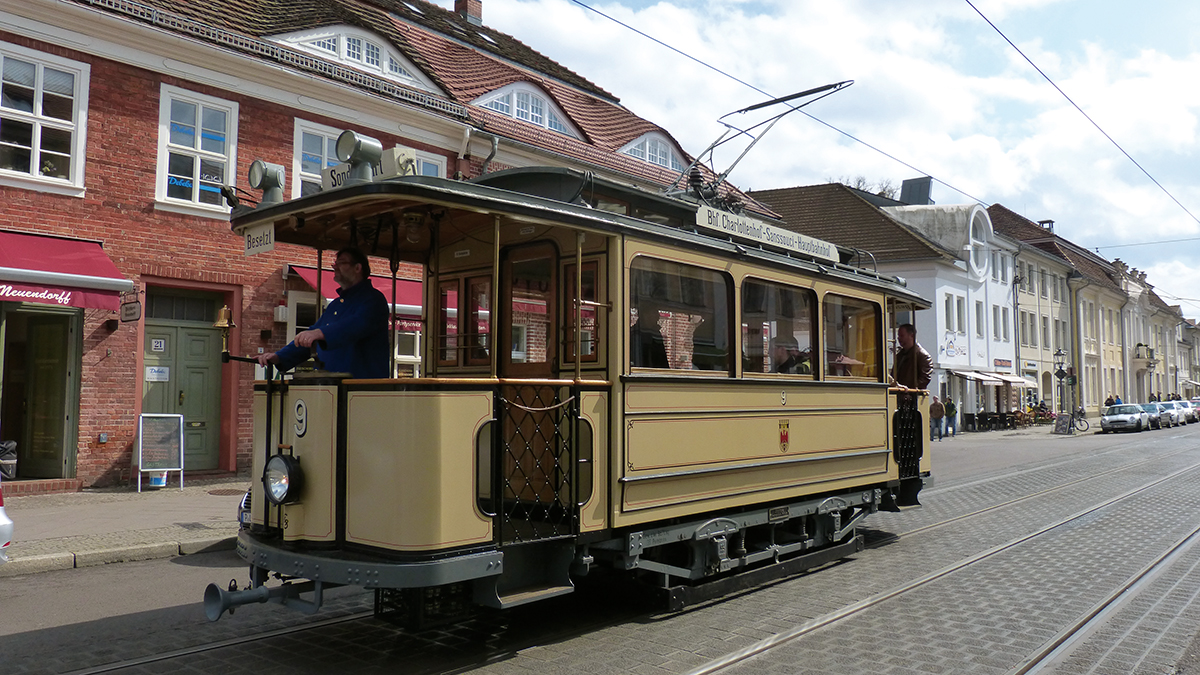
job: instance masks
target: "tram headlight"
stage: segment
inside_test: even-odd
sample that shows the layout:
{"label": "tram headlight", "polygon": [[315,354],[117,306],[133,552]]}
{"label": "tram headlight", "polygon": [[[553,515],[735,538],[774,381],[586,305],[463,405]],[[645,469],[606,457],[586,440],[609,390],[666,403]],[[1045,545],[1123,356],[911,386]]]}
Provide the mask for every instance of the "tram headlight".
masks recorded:
{"label": "tram headlight", "polygon": [[293,503],[297,501],[302,491],[303,485],[303,474],[298,458],[286,455],[275,455],[267,462],[262,479],[267,499],[274,505]]}

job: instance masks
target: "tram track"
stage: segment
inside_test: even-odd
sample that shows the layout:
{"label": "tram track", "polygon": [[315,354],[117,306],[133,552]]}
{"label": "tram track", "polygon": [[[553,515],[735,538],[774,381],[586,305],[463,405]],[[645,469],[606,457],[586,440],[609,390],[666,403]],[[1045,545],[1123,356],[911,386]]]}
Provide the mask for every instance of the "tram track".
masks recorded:
{"label": "tram track", "polygon": [[[907,583],[827,614],[751,647],[714,661],[691,673],[718,673],[759,654],[763,654],[825,626],[831,625],[1004,552],[1067,524],[1200,468],[1197,463],[1065,517],[1033,532],[994,547]],[[646,613],[640,609],[627,609],[622,615],[572,622],[567,626],[547,626],[513,637],[505,636],[482,650],[445,650],[440,666],[415,668],[404,672],[439,674],[463,673],[513,657],[528,647],[567,640]],[[316,622],[154,654],[71,672],[67,675],[96,675],[121,671],[150,672],[155,664],[292,636],[371,618],[374,613],[367,611]],[[1147,458],[1093,474],[1073,479],[1055,486],[904,532],[874,545],[896,542],[900,538],[909,538],[1040,497],[1182,454],[1188,450],[1182,450]],[[1056,645],[1037,658],[1030,656],[1028,672],[1038,672],[1038,664],[1054,658],[1071,645],[1076,636],[1087,632],[1093,624],[1080,622],[1079,627],[1055,640]],[[391,634],[408,643],[424,640],[421,636],[390,627],[379,627],[378,622],[371,626],[386,637]],[[1107,615],[1101,606],[1093,618],[1098,621]],[[1106,600],[1105,608],[1120,602],[1118,597]],[[1144,569],[1139,578],[1154,574]],[[1043,470],[1063,465],[1057,462],[1051,467],[1038,467]]]}
{"label": "tram track", "polygon": [[936,530],[940,528],[1008,507],[1030,501],[1037,498],[1047,496],[1065,489],[1127,471],[1145,464],[1160,462],[1164,459],[1191,451],[1186,449],[1159,456],[1149,458],[1136,462],[1085,476],[1038,491],[962,514],[934,523],[896,534],[867,544],[867,548],[874,548],[893,543],[901,539]]}
{"label": "tram track", "polygon": [[[876,594],[730,653],[689,671],[686,675],[708,675],[722,672],[758,656],[766,654],[815,631],[838,623],[872,608],[912,592],[932,582],[959,572],[1034,540],[1062,527],[1085,519],[1100,511],[1172,481],[1191,474],[1200,473],[1200,462],[1166,475],[1059,519],[1028,533],[975,554],[915,579]],[[1200,526],[1125,582],[1083,616],[1025,659],[1010,675],[1023,675],[1042,663],[1073,637],[1085,631],[1102,617],[1103,610],[1170,559],[1173,553],[1194,544],[1200,533]]]}

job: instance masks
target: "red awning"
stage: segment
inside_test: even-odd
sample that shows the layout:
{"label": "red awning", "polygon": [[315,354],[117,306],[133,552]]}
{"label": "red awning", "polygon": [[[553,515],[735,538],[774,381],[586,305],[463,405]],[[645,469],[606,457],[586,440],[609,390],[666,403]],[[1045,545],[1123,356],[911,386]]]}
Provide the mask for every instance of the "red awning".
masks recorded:
{"label": "red awning", "polygon": [[75,307],[117,310],[120,305],[120,293],[135,290],[134,282],[124,278],[102,249],[99,243],[58,237],[11,232],[0,232],[0,301],[30,302]]}
{"label": "red awning", "polygon": [[[396,296],[392,312],[399,315],[419,318],[421,316],[422,282],[396,278]],[[338,285],[334,280],[332,270],[323,270],[321,278],[321,293],[328,299],[336,298]],[[289,265],[290,270],[298,275],[315,290],[317,286],[317,268],[295,265]],[[382,292],[387,299],[392,300],[391,276],[382,277],[373,274],[369,279],[374,287]]]}

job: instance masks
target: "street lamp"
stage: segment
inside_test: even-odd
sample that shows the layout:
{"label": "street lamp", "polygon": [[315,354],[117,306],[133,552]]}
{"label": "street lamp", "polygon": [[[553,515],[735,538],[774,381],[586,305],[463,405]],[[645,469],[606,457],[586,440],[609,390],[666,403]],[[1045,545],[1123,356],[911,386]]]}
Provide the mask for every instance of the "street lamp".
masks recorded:
{"label": "street lamp", "polygon": [[1059,384],[1059,412],[1065,411],[1065,390],[1063,386],[1063,381],[1067,374],[1065,370],[1065,358],[1066,354],[1062,348],[1058,348],[1053,354],[1054,362],[1054,372]]}

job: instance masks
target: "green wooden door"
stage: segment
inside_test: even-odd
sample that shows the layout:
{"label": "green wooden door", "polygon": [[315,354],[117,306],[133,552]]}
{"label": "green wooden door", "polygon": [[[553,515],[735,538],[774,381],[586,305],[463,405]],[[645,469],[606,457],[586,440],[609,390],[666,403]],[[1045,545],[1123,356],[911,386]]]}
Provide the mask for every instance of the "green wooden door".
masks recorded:
{"label": "green wooden door", "polygon": [[71,317],[64,315],[30,315],[27,330],[27,351],[29,358],[26,391],[27,406],[24,438],[28,440],[25,448],[18,447],[18,472],[24,477],[57,478],[66,476],[68,456],[66,450],[68,431],[72,422],[68,404],[70,368],[69,359],[72,352],[69,345]]}
{"label": "green wooden door", "polygon": [[148,319],[145,332],[144,361],[145,366],[143,408],[144,413],[180,414],[184,415],[184,469],[189,470],[216,469],[218,465],[220,415],[220,332],[214,328],[158,324]]}

